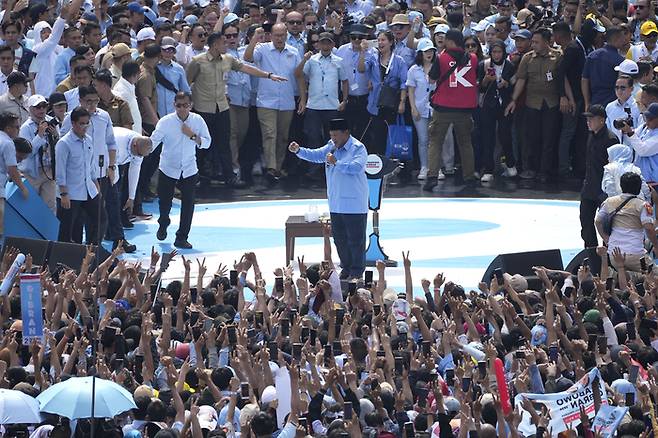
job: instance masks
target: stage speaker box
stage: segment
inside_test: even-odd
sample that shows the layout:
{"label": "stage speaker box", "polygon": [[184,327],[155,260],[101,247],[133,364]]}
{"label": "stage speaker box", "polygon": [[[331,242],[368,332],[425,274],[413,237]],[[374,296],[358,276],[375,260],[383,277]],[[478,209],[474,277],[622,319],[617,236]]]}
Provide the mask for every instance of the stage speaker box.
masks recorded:
{"label": "stage speaker box", "polygon": [[601,269],[601,261],[600,257],[596,253],[596,247],[593,247],[584,249],[577,254],[568,264],[565,270],[573,274],[577,274],[578,270],[582,263],[585,258],[589,258],[590,272],[594,275],[600,275]]}
{"label": "stage speaker box", "polygon": [[[59,242],[39,239],[22,238],[14,237],[6,237],[2,249],[2,256],[8,247],[12,247],[17,249],[22,253],[32,255],[34,265],[42,266],[46,264],[52,274],[60,263],[78,271],[82,261],[86,253],[86,246],[81,244]],[[111,255],[108,251],[101,247],[97,248],[100,264]],[[96,267],[95,259],[92,263],[91,270]]]}
{"label": "stage speaker box", "polygon": [[[48,260],[48,266],[51,272],[54,272],[59,264],[62,264],[75,270],[78,271],[86,253],[86,246],[81,244],[60,242],[51,242]],[[109,257],[111,254],[102,247],[96,248],[99,261],[100,264]],[[96,261],[93,260],[89,272],[96,268]]]}
{"label": "stage speaker box", "polygon": [[526,278],[530,289],[536,290],[541,289],[541,282],[537,277],[532,269],[533,266],[544,266],[551,269],[563,270],[563,265],[561,253],[559,249],[545,250],[503,254],[498,255],[490,264],[481,280],[489,285],[495,269],[500,268],[505,272],[512,274],[521,274]]}
{"label": "stage speaker box", "polygon": [[32,257],[33,265],[43,266],[45,261],[46,263],[49,250],[50,241],[46,240],[7,236],[4,240],[4,244],[2,250],[2,257],[4,255],[6,248],[15,248],[25,255],[30,254]]}

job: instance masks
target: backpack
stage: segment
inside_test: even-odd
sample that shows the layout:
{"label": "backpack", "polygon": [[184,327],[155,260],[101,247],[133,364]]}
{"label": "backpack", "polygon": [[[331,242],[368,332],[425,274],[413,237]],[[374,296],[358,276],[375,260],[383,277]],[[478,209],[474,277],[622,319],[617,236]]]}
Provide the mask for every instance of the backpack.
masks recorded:
{"label": "backpack", "polygon": [[633,199],[638,198],[635,196],[631,196],[623,201],[613,212],[602,212],[601,218],[602,228],[604,232],[607,236],[611,236],[614,218],[621,209],[629,202]]}

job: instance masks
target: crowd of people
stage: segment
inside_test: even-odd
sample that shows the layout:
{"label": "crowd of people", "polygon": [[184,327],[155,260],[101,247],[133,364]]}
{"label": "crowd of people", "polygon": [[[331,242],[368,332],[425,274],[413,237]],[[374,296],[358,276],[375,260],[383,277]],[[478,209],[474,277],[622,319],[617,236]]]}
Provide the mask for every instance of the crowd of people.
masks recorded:
{"label": "crowd of people", "polygon": [[[2,436],[99,437],[271,437],[388,438],[548,436],[650,436],[658,432],[657,268],[650,254],[658,252],[653,209],[658,155],[658,83],[653,80],[658,57],[656,5],[648,0],[474,1],[291,0],[270,2],[145,0],[141,2],[6,0],[0,16],[0,214],[4,211],[5,181],[10,178],[24,198],[36,193],[60,220],[59,241],[91,244],[81,265],[50,272],[26,259],[23,271],[41,273],[43,336],[23,342],[24,309],[19,276],[0,302],[0,387],[35,396],[72,377],[92,375],[115,382],[131,392],[136,407],[112,418],[90,420],[44,412],[41,424],[2,424]],[[499,272],[470,292],[442,276],[413,282],[410,253],[404,254],[405,290],[387,288],[385,263],[365,271],[364,248],[367,211],[366,154],[386,152],[390,127],[398,123],[413,125],[413,157],[398,176],[403,181],[416,177],[428,192],[458,169],[465,184],[517,177],[541,183],[567,177],[583,178],[580,213],[584,246],[596,248],[602,270],[593,274],[587,258],[576,274],[536,266],[537,287],[520,274]],[[324,227],[324,262],[306,267],[302,259],[267,276],[260,270],[256,253],[247,253],[230,269],[222,264],[210,278],[205,261],[184,259],[185,277],[161,287],[161,275],[175,254],[152,252],[148,269],[119,259],[122,253],[136,251],[123,232],[145,215],[141,204],[159,198],[158,240],[167,240],[173,196],[179,191],[182,205],[174,246],[188,249],[197,186],[219,181],[229,188],[245,187],[259,173],[273,186],[282,178],[323,179],[314,163],[324,163],[332,222]],[[584,404],[579,413],[563,416],[549,402],[564,393]],[[103,240],[114,242],[112,255],[96,267],[93,246]],[[14,262],[16,251],[6,248],[0,268],[3,278]],[[343,269],[332,261],[332,237]],[[413,296],[418,284],[425,296]]]}

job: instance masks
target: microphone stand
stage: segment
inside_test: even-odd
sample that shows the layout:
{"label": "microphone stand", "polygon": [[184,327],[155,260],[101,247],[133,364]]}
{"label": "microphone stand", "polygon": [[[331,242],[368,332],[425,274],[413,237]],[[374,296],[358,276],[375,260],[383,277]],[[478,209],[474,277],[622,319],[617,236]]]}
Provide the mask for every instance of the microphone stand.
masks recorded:
{"label": "microphone stand", "polygon": [[103,197],[101,187],[101,182],[104,164],[104,155],[99,155],[98,159],[99,173],[98,183],[99,182],[96,231],[97,237],[97,242],[95,258],[96,266],[96,288],[95,317],[93,330],[94,334],[94,338],[92,341],[92,376],[91,409],[90,438],[95,438],[95,405],[97,364],[98,332],[99,329],[100,311],[98,303],[98,298],[100,283],[100,272],[99,272],[101,241],[102,237],[101,232],[101,217]]}

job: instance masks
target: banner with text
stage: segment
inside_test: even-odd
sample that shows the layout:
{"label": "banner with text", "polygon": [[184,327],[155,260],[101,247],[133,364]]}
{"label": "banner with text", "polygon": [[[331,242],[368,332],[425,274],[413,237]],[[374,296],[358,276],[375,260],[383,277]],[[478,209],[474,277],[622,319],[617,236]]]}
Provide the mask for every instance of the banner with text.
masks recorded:
{"label": "banner with text", "polygon": [[592,424],[592,429],[603,438],[612,438],[621,421],[628,410],[628,407],[615,407],[608,405],[602,405],[599,410]]}
{"label": "banner with text", "polygon": [[520,407],[522,415],[522,420],[518,430],[525,436],[535,434],[536,430],[530,419],[530,413],[524,410],[521,405],[522,397],[525,397],[535,404],[542,404],[546,406],[550,414],[551,419],[549,425],[553,437],[557,437],[560,432],[566,431],[568,427],[575,428],[580,424],[580,409],[582,405],[590,419],[595,417],[594,395],[591,383],[598,377],[602,406],[607,404],[607,398],[604,383],[600,377],[598,368],[594,368],[564,392],[548,394],[540,394],[530,393],[518,394],[515,398],[515,405]]}
{"label": "banner with text", "polygon": [[21,311],[23,326],[22,335],[23,341],[23,345],[28,345],[35,339],[43,340],[43,322],[41,297],[42,293],[40,279],[40,275],[36,274],[21,274],[20,279]]}

